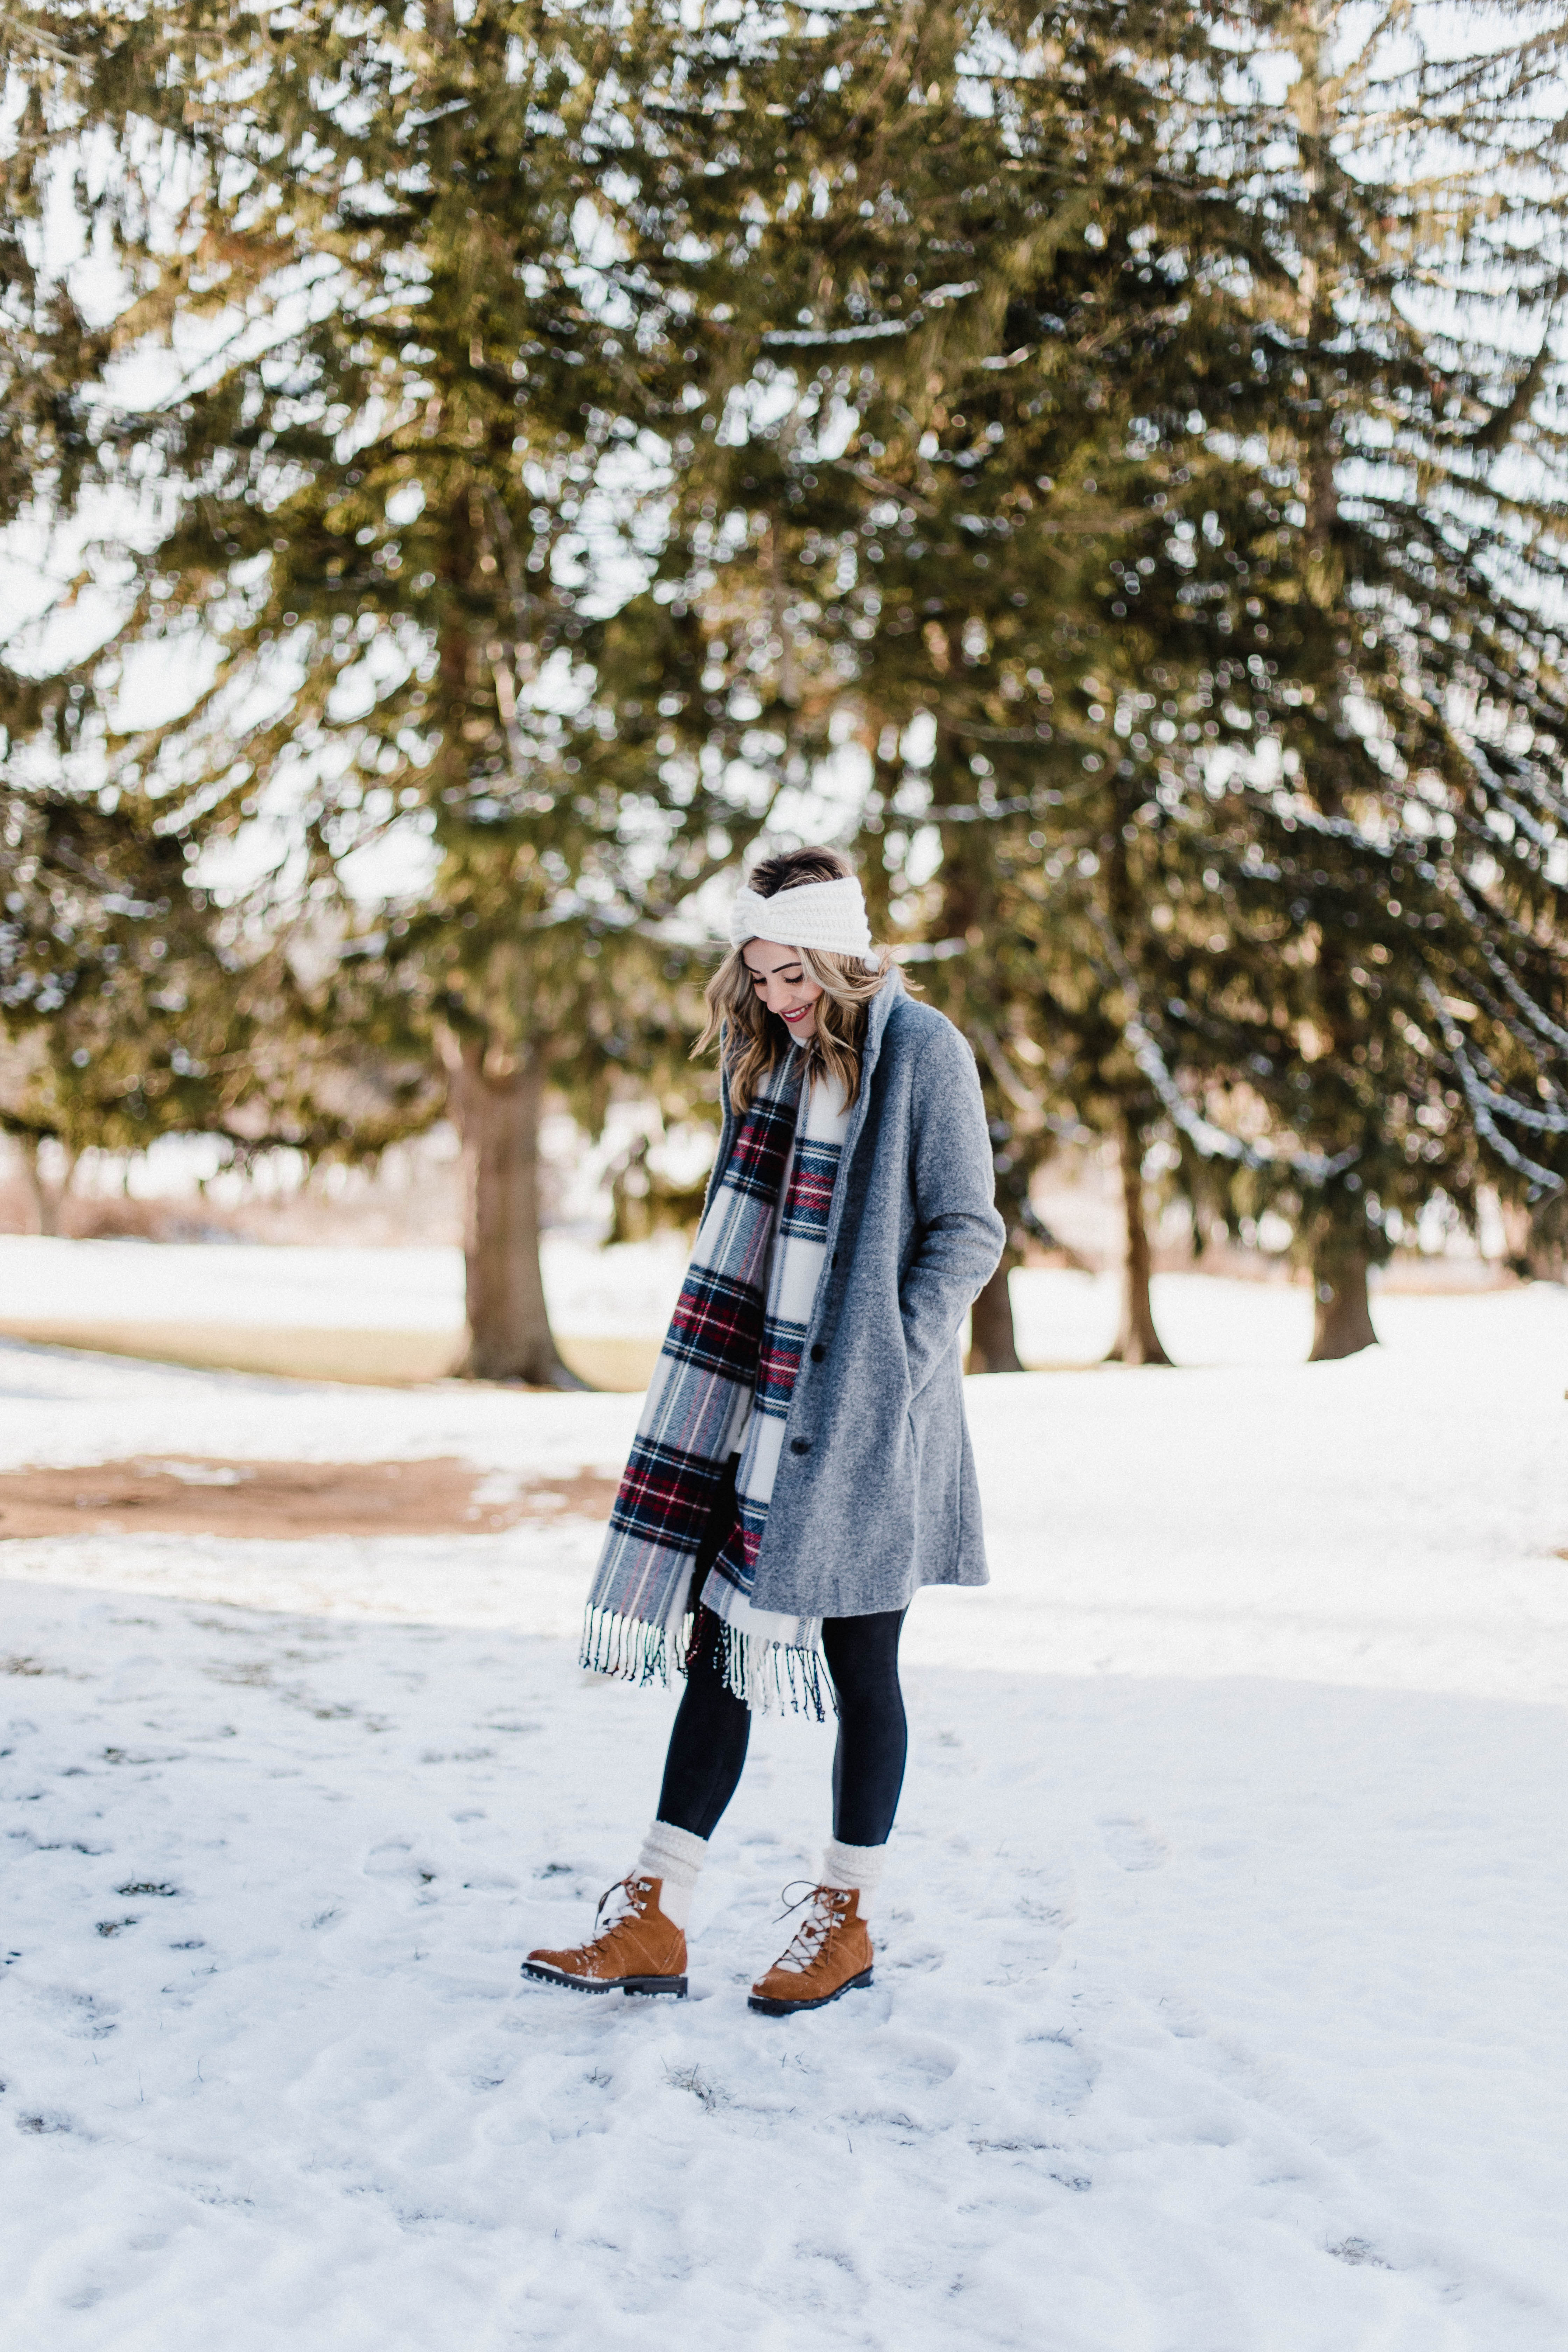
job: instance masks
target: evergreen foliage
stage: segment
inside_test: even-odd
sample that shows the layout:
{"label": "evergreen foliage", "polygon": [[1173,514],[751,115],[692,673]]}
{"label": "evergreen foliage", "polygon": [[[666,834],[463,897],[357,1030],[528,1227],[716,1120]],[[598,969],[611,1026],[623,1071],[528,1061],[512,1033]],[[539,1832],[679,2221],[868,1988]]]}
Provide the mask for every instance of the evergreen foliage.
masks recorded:
{"label": "evergreen foliage", "polygon": [[1237,286],[1237,379],[1270,384],[1267,414],[1238,409],[1237,381],[1199,399],[1215,467],[1184,594],[1209,643],[1182,665],[1192,715],[1218,713],[1229,760],[1187,759],[1182,800],[1202,818],[1205,892],[1197,920],[1212,922],[1215,959],[1159,1020],[1168,1059],[1257,1097],[1293,1156],[1250,1168],[1238,1195],[1285,1206],[1313,1266],[1321,1311],[1315,1353],[1336,1354],[1370,1338],[1364,1276],[1438,1192],[1471,1220],[1480,1181],[1519,1198],[1563,1183],[1568,1034],[1561,954],[1568,858],[1562,614],[1564,563],[1561,317],[1564,231],[1561,22],[1530,8],[1463,20],[1435,7],[1371,18],[1333,0],[1292,0],[1250,19],[1251,87],[1238,67],[1209,94],[1226,174],[1255,222],[1256,255]]}
{"label": "evergreen foliage", "polygon": [[[928,125],[933,190],[910,157],[887,197],[894,217],[963,230],[940,243],[976,291],[910,368],[900,340],[856,376],[826,357],[889,320],[812,318],[798,341],[816,354],[816,408],[835,390],[858,436],[825,467],[821,435],[798,439],[780,508],[817,530],[796,561],[832,572],[837,597],[800,605],[833,648],[875,767],[868,825],[893,866],[933,814],[941,828],[941,869],[916,908],[938,948],[930,975],[989,1064],[1005,1187],[1052,1132],[1038,1096],[986,1045],[1010,1027],[1047,1057],[1063,1114],[1118,1134],[1131,1162],[1152,1119],[1174,1123],[1190,1189],[1226,1220],[1274,1205],[1291,1214],[1320,1287],[1319,1353],[1365,1342],[1365,1272],[1438,1190],[1469,1216],[1480,1177],[1520,1192],[1561,1181],[1563,791],[1555,326],[1563,183],[1540,116],[1556,48],[1531,26],[1513,52],[1431,64],[1402,19],[1329,86],[1323,58],[1355,28],[1349,12],[1284,10],[1249,27],[1257,45],[1292,52],[1289,100],[1264,104],[1203,41],[1204,25],[1166,15],[1120,89],[1121,16],[1076,10],[1039,82],[1009,71],[1006,99],[964,110],[991,137],[989,178]],[[831,174],[814,158],[814,250],[834,252]],[[817,512],[858,457],[861,508],[829,531]],[[990,194],[1000,181],[1047,230],[1031,245]],[[962,45],[963,21],[937,15],[921,35]],[[1498,331],[1505,274],[1519,309]]]}
{"label": "evergreen foliage", "polygon": [[[689,37],[667,82],[650,87],[640,148],[689,199],[687,217],[643,226],[641,182],[625,212],[645,268],[678,269],[708,373],[695,384],[680,490],[689,530],[669,543],[656,597],[675,590],[708,629],[710,698],[684,721],[710,754],[844,775],[852,744],[871,770],[866,819],[873,904],[920,929],[928,912],[940,950],[921,973],[979,1046],[1014,1236],[1029,1232],[1028,1177],[1064,1110],[1016,1084],[997,1041],[1019,992],[1040,997],[1038,939],[1010,946],[996,929],[1006,848],[996,824],[1008,807],[1060,807],[1082,794],[1084,740],[1098,740],[1082,673],[1110,637],[1085,569],[1150,527],[1167,502],[1153,459],[1187,435],[1188,382],[1214,331],[1207,296],[1194,310],[1162,265],[1187,236],[1214,242],[1215,189],[1168,149],[1165,122],[1205,34],[1192,14],[1111,7],[1023,12],[870,7],[842,22],[738,19]],[[938,826],[942,871],[927,908],[901,869]],[[1121,1093],[1148,1086],[1096,1009],[1099,1058],[1119,1064]],[[1130,448],[1135,421],[1153,420],[1154,444]]]}
{"label": "evergreen foliage", "polygon": [[[298,934],[273,1038],[356,1040],[391,1120],[431,1116],[444,1079],[470,1157],[472,1370],[561,1381],[536,1275],[533,1134],[547,1086],[593,1125],[624,1074],[689,1108],[694,966],[681,904],[765,828],[857,835],[875,913],[978,1050],[1014,1255],[1031,1237],[1030,1178],[1063,1134],[1115,1139],[1128,1212],[1127,1359],[1163,1359],[1149,1309],[1142,1169],[1151,1139],[1172,1141],[1199,1231],[1282,1213],[1319,1286],[1319,1354],[1367,1342],[1366,1275],[1439,1194],[1473,1219],[1481,1183],[1539,1205],[1568,1180],[1561,340],[1563,269],[1560,24],[1527,6],[1494,21],[1416,6],[1372,20],[1335,0],[786,11],[430,5],[227,11],[181,0],[153,16],[88,8],[68,62],[38,44],[54,11],[21,10],[9,62],[37,82],[13,172],[32,206],[47,143],[90,121],[113,151],[90,195],[136,297],[96,341],[16,233],[0,290],[19,327],[0,444],[4,520],[25,476],[67,507],[92,473],[137,495],[136,589],[115,646],[64,681],[5,681],[13,736],[98,737],[122,799],[103,821],[169,852],[275,832],[285,851],[225,940]],[[117,741],[104,716],[138,648],[187,646],[196,691],[171,725]],[[163,336],[180,363],[154,403],[88,414],[111,352]],[[368,934],[344,880],[379,856],[391,902]],[[981,1352],[1008,1362],[1005,1276]]]}
{"label": "evergreen foliage", "polygon": [[[139,647],[184,643],[209,675],[170,724],[109,747],[116,785],[157,807],[161,827],[212,844],[272,824],[286,849],[269,888],[275,917],[306,903],[330,931],[347,860],[391,842],[412,901],[375,942],[400,1046],[441,1050],[477,1175],[469,1203],[473,1370],[564,1382],[533,1276],[520,1291],[511,1261],[537,1254],[531,1189],[542,1087],[562,1087],[580,1110],[602,1104],[606,1073],[674,1036],[663,949],[635,928],[678,841],[697,841],[686,883],[710,866],[705,804],[680,805],[651,770],[603,755],[583,640],[603,605],[605,571],[640,560],[626,532],[653,477],[637,436],[672,403],[671,359],[656,316],[608,253],[592,191],[615,138],[611,35],[592,14],[500,5],[386,9],[353,19],[334,5],[294,10],[285,29],[265,10],[168,9],[131,86],[142,137],[176,93],[188,207],[172,226],[150,331],[169,335],[181,372],[162,401],[113,419],[108,472],[141,490],[137,592],[93,678],[100,709]],[[348,1001],[378,1002],[362,948]],[[252,919],[267,912],[267,883],[248,893]]]}

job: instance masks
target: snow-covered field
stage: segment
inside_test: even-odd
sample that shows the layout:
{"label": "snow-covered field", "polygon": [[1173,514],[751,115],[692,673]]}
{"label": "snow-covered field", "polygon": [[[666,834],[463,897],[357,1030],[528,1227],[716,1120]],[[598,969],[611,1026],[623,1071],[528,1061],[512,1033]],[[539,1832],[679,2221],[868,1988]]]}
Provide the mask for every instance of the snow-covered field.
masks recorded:
{"label": "snow-covered field", "polygon": [[[157,1244],[133,1240],[81,1242],[0,1234],[0,1323],[55,1320],[89,1324],[200,1323],[258,1328],[419,1332],[459,1336],[463,1318],[463,1259],[456,1247]],[[575,1339],[662,1337],[684,1273],[688,1249],[675,1237],[606,1251],[567,1234],[551,1234],[542,1251],[545,1286],[556,1332]],[[1161,1322],[1182,1361],[1298,1361],[1310,1344],[1310,1297],[1304,1289],[1174,1276],[1158,1281]],[[1026,1362],[1089,1363],[1104,1354],[1115,1331],[1119,1303],[1117,1277],[1029,1268],[1011,1277],[1020,1349]]]}
{"label": "snow-covered field", "polygon": [[[0,1318],[51,1318],[116,1321],[195,1319],[264,1327],[459,1332],[463,1318],[464,1261],[456,1247],[165,1244],[130,1240],[76,1242],[0,1234]],[[560,1328],[574,1336],[662,1336],[685,1266],[688,1252],[677,1238],[606,1252],[566,1235],[547,1235],[542,1254],[552,1311]]]}
{"label": "snow-covered field", "polygon": [[[572,2345],[1003,2347],[1071,2352],[1559,2352],[1568,2338],[1568,2111],[1560,2044],[1568,1912],[1563,1765],[1568,1706],[1568,1294],[1549,1289],[1380,1303],[1384,1349],[1342,1366],[1302,1367],[1303,1294],[1167,1277],[1158,1310],[1184,1373],[1056,1372],[970,1384],[995,1580],[984,1594],[923,1596],[907,1636],[913,1759],[880,1918],[876,1989],[812,2020],[752,2018],[744,1988],[783,1945],[779,1889],[814,1870],[826,1821],[827,1731],[767,1720],[698,1900],[689,2003],[590,2002],[519,1979],[521,1952],[580,1933],[650,1813],[671,1701],[581,1677],[570,1646],[595,1531],[534,1522],[500,1535],[287,1544],[162,1537],[18,1541],[0,1547],[0,2344],[133,2352],[369,2352]],[[309,1387],[0,1347],[0,1465],[183,1455],[344,1460],[457,1454],[497,1471],[617,1466],[636,1400]],[[1068,1360],[1098,1344],[1098,1293],[1071,1276],[1025,1283],[1026,1346]]]}

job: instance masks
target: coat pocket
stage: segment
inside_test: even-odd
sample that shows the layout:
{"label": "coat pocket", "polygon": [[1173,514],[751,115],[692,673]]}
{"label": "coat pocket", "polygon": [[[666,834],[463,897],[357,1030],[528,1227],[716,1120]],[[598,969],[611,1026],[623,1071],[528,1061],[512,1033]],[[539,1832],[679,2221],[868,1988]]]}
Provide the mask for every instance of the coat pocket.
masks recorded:
{"label": "coat pocket", "polygon": [[918,1580],[921,1582],[945,1582],[954,1579],[962,1541],[962,1459],[963,1437],[962,1391],[955,1374],[950,1380],[944,1366],[912,1402],[907,1413],[912,1469],[911,1490],[915,1518]]}

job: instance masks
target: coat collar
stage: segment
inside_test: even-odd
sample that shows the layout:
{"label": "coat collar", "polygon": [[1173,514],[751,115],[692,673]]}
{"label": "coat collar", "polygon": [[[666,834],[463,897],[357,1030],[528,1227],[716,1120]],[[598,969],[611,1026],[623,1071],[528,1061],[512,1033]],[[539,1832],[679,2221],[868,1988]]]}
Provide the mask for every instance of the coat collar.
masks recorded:
{"label": "coat collar", "polygon": [[[836,1185],[825,1242],[831,1257],[843,1212],[846,1187],[841,1173],[847,1169],[862,1134],[868,1111],[872,1077],[879,1059],[889,1021],[906,993],[900,971],[893,965],[868,1009],[868,1024],[861,1062],[861,1084],[839,1156],[840,1180]],[[813,1327],[820,1318],[826,1286],[819,1285]]]}
{"label": "coat collar", "polygon": [[895,965],[890,966],[880,988],[868,1004],[867,1034],[862,1057],[862,1087],[856,1108],[858,1112],[866,1098],[866,1084],[879,1059],[884,1034],[889,1018],[898,1003],[904,998],[906,992],[900,970]]}

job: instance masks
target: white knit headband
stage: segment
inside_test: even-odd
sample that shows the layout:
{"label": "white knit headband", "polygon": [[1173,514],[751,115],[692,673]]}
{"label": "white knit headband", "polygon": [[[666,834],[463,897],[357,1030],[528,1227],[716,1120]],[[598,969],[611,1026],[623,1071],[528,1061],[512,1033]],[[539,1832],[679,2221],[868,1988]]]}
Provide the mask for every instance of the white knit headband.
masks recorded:
{"label": "white knit headband", "polygon": [[820,951],[860,957],[868,969],[877,969],[861,885],[852,876],[831,880],[804,883],[765,898],[744,887],[738,893],[731,916],[730,939],[736,948],[754,938]]}

